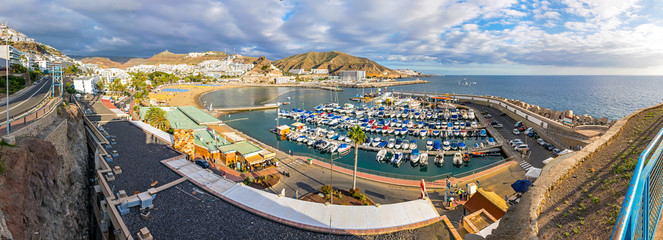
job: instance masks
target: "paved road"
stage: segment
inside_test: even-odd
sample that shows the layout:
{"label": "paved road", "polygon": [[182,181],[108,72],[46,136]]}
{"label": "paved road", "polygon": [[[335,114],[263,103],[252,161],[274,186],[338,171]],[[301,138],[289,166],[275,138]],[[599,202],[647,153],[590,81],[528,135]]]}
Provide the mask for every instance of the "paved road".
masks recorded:
{"label": "paved road", "polygon": [[502,115],[502,112],[494,108],[477,104],[465,104],[476,109],[480,112],[484,111],[492,116],[488,118],[491,121],[496,121],[504,125],[502,128],[495,128],[507,141],[512,140],[517,138],[520,139],[530,147],[530,151],[529,156],[524,159],[527,164],[521,163],[524,168],[528,167],[527,163],[537,168],[541,168],[545,165],[542,161],[550,157],[555,157],[551,151],[546,150],[543,146],[539,145],[533,137],[529,137],[523,134],[517,135],[513,134],[514,125],[517,121],[507,115]]}
{"label": "paved road", "polygon": [[[29,90],[25,92],[20,96],[14,99],[9,102],[9,117],[11,118],[22,114],[32,109],[40,103],[50,93],[51,83],[51,78],[49,77],[40,82],[39,84],[33,87]],[[6,106],[4,103],[0,108],[0,116],[1,122],[4,122],[6,115]]]}

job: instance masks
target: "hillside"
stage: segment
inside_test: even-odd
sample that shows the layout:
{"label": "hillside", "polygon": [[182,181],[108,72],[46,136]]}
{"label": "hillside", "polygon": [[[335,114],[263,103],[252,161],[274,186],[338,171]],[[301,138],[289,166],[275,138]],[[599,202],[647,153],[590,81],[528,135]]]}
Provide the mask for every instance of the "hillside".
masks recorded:
{"label": "hillside", "polygon": [[56,49],[53,48],[36,42],[31,42],[23,41],[21,42],[16,42],[12,44],[10,44],[18,50],[25,53],[27,52],[31,52],[36,53],[43,55],[49,55],[47,54],[64,57],[65,55]]}
{"label": "hillside", "polygon": [[334,51],[330,52],[310,52],[291,56],[273,62],[274,65],[286,72],[292,69],[304,69],[308,71],[313,68],[320,69],[328,69],[331,75],[338,75],[341,70],[361,70],[366,71],[366,76],[383,77],[398,77],[403,75],[399,73],[383,66],[367,58],[356,57],[339,51]]}
{"label": "hillside", "polygon": [[[185,64],[197,64],[209,60],[221,60],[229,56],[228,54],[221,52],[214,52],[217,54],[194,57],[188,57],[188,54],[177,54],[165,51],[146,59],[142,58],[135,58],[129,59],[126,63],[122,64],[111,60],[107,58],[92,57],[81,59],[81,62],[88,63],[99,64],[100,67],[110,67],[127,68],[143,64],[147,65],[170,64],[168,65]],[[257,58],[253,57],[239,56],[234,61],[245,63],[253,63]]]}
{"label": "hillside", "polygon": [[122,64],[111,60],[109,58],[101,57],[88,57],[80,59],[80,61],[86,64],[97,64],[99,67],[104,68],[118,68],[122,67]]}

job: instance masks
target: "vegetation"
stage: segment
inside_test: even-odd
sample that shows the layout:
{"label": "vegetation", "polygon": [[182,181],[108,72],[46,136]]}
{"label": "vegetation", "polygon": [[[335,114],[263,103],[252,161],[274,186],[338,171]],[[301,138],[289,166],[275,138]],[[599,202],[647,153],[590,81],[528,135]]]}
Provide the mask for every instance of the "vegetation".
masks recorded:
{"label": "vegetation", "polygon": [[64,69],[64,74],[78,74],[82,72],[80,68],[79,68],[77,64],[73,64],[68,67]]}
{"label": "vegetation", "polygon": [[166,131],[171,128],[169,122],[166,117],[167,114],[163,109],[152,107],[147,112],[145,117],[145,121],[150,125],[163,131]]}
{"label": "vegetation", "polygon": [[249,176],[248,176],[244,179],[243,183],[248,186],[249,186],[255,181]]}
{"label": "vegetation", "polygon": [[[26,83],[26,81],[23,77],[19,77],[10,75],[9,78],[9,93],[12,94],[24,88]],[[6,87],[7,83],[5,78],[4,78],[0,80],[0,88],[2,89],[2,93],[6,93]]]}
{"label": "vegetation", "polygon": [[359,145],[363,144],[366,141],[367,137],[366,135],[359,125],[357,125],[350,129],[348,133],[349,136],[352,140],[354,144],[354,162],[353,181],[353,185],[352,189],[356,189],[356,183],[357,167],[358,149]]}
{"label": "vegetation", "polygon": [[322,186],[322,187],[320,191],[324,196],[325,197],[327,198],[331,196],[332,191],[333,191],[331,186],[329,185],[326,185]]}

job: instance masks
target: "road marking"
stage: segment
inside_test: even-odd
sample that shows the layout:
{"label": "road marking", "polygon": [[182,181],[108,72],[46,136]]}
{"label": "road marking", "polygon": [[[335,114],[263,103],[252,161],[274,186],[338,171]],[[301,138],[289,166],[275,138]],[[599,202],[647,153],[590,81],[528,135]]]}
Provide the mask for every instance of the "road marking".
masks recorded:
{"label": "road marking", "polygon": [[[36,91],[27,99],[23,101],[22,101],[18,104],[9,109],[9,111],[10,111],[21,105],[32,98],[33,97],[45,86],[48,84],[44,84]],[[0,112],[0,115],[7,112],[7,110]]]}

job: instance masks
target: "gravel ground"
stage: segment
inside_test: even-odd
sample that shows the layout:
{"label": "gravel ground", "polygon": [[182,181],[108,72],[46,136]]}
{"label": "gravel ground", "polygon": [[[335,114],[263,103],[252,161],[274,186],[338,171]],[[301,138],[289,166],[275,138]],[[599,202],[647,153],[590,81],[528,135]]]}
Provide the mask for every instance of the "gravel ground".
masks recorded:
{"label": "gravel ground", "polygon": [[150,211],[150,217],[147,221],[141,218],[138,208],[132,208],[131,213],[123,217],[130,231],[135,234],[143,227],[147,227],[156,239],[450,239],[448,230],[439,222],[420,229],[402,231],[394,233],[375,236],[348,236],[332,235],[296,229],[261,217],[247,212],[209,194],[187,181],[157,194],[153,201],[155,208]]}
{"label": "gravel ground", "polygon": [[162,185],[175,180],[181,177],[163,165],[160,161],[165,159],[174,157],[180,154],[163,145],[161,141],[151,135],[147,135],[140,129],[128,122],[124,121],[112,122],[101,125],[108,131],[110,135],[115,136],[118,144],[112,145],[113,147],[107,151],[117,150],[120,157],[114,157],[113,161],[108,163],[110,167],[120,166],[123,172],[120,174],[116,175],[116,180],[108,182],[113,191],[125,190],[128,195],[132,195],[136,191],[146,191],[154,181],[159,181],[158,186]]}
{"label": "gravel ground", "polygon": [[558,239],[562,238],[581,239],[609,239],[611,235],[622,204],[639,155],[663,126],[663,106],[640,113],[630,120],[620,134],[608,145],[581,164],[567,179],[562,180],[558,187],[551,191],[542,209],[538,222],[540,239]]}

